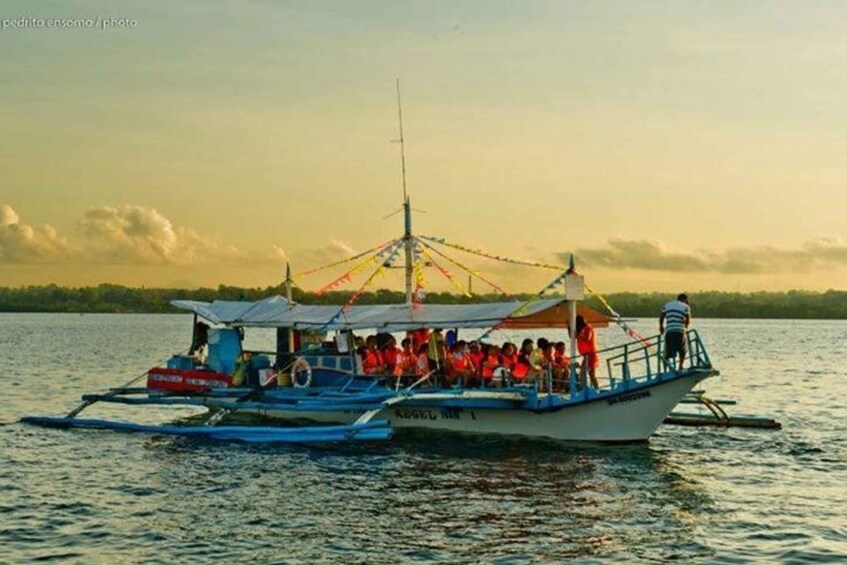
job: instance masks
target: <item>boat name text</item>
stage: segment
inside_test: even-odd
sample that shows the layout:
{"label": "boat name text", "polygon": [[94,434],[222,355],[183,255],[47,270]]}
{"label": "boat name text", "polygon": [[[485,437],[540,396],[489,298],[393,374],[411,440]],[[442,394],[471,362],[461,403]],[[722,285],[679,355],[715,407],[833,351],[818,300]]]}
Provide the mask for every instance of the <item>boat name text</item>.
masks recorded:
{"label": "boat name text", "polygon": [[644,390],[626,394],[613,398],[607,400],[608,404],[611,405],[639,400],[643,398],[651,397],[651,392],[648,390]]}
{"label": "boat name text", "polygon": [[[458,420],[462,419],[462,414],[463,410],[460,408],[441,408],[437,410],[420,408],[397,408],[394,413],[397,418],[402,419],[425,420]],[[470,418],[476,421],[477,417],[474,411],[469,411]]]}

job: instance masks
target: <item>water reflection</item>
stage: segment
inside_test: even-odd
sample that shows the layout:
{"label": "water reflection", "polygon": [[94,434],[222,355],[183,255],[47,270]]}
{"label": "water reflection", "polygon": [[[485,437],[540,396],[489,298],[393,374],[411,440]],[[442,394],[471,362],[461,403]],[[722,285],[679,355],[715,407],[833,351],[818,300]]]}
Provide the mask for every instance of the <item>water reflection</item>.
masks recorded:
{"label": "water reflection", "polygon": [[[0,563],[62,557],[74,561],[102,561],[104,554],[117,561],[363,561],[560,561],[571,558],[612,560],[843,560],[847,553],[847,534],[843,527],[843,509],[847,502],[847,447],[842,388],[845,369],[834,352],[847,323],[809,324],[817,349],[797,352],[793,338],[779,323],[697,321],[725,377],[708,381],[710,395],[741,400],[745,411],[779,418],[784,431],[663,429],[647,444],[613,447],[574,446],[554,442],[405,432],[386,444],[317,447],[237,445],[177,438],[0,426],[0,456],[7,463],[1,476]],[[81,393],[108,387],[168,355],[190,329],[190,316],[15,316],[0,317],[0,380],[7,403],[6,422],[25,414],[67,413]],[[105,416],[130,417],[121,407],[101,407]],[[148,412],[153,420],[172,418],[174,412]],[[756,349],[737,339],[739,335],[756,339]]]}

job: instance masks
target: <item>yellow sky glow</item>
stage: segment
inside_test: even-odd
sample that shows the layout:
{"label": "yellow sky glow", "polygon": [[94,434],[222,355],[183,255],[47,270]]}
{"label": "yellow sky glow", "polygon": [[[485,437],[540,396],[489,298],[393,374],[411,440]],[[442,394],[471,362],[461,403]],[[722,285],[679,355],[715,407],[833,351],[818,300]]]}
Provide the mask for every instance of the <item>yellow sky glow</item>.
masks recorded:
{"label": "yellow sky glow", "polygon": [[[843,243],[847,172],[847,43],[842,28],[847,6],[822,0],[804,3],[598,2],[283,2],[246,5],[193,1],[178,6],[164,1],[119,10],[106,1],[64,3],[62,9],[15,0],[1,6],[0,58],[0,168],[0,285],[113,283],[152,286],[262,286],[279,283],[287,259],[298,273],[401,235],[402,218],[383,219],[402,204],[394,77],[402,80],[409,194],[416,209],[415,232],[514,257],[561,263],[571,251],[592,286],[602,291],[847,289],[847,244]],[[449,251],[466,266],[481,269],[509,291],[535,291],[556,273],[519,270]],[[98,17],[132,18],[136,25],[122,29],[43,29],[10,25],[21,18]],[[341,268],[300,282],[313,289],[344,272]],[[426,276],[432,290],[452,288],[431,269]],[[400,288],[395,272],[375,284]],[[464,285],[468,276],[450,265]]]}

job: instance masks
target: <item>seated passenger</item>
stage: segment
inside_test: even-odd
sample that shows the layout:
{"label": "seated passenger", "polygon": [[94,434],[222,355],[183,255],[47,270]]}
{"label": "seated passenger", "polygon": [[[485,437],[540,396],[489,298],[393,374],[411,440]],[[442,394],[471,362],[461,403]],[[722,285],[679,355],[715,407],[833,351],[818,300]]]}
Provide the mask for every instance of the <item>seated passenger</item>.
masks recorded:
{"label": "seated passenger", "polygon": [[455,344],[451,353],[448,359],[448,376],[450,380],[449,384],[453,384],[457,382],[463,387],[471,386],[475,381],[476,369],[474,365],[467,349],[466,341],[460,340]]}
{"label": "seated passenger", "polygon": [[487,344],[482,347],[484,354],[479,367],[480,374],[483,386],[489,386],[492,381],[495,369],[500,366],[500,349],[495,345],[487,345]]}
{"label": "seated passenger", "polygon": [[471,341],[468,345],[468,353],[474,366],[476,370],[476,376],[479,377],[481,373],[482,362],[484,357],[480,344],[476,341]]}
{"label": "seated passenger", "polygon": [[[523,340],[521,348],[517,356],[517,360],[512,371],[512,376],[518,381],[523,382],[529,378],[534,379],[533,371],[532,356],[534,349],[532,340],[528,338]],[[534,382],[533,379],[528,382]]]}
{"label": "seated passenger", "polygon": [[554,387],[560,390],[566,389],[569,378],[569,374],[570,360],[566,352],[566,347],[565,343],[560,341],[555,344],[553,355]]}
{"label": "seated passenger", "polygon": [[537,347],[533,349],[529,357],[531,369],[529,376],[533,378],[535,382],[539,383],[542,391],[546,382],[547,372],[551,365],[552,359],[552,347],[546,338],[540,337],[536,343]]}
{"label": "seated passenger", "polygon": [[381,351],[385,367],[384,372],[386,374],[398,376],[402,374],[402,367],[400,364],[400,355],[402,351],[396,346],[396,339],[392,336],[388,336]]}
{"label": "seated passenger", "polygon": [[416,374],[417,356],[412,347],[412,339],[408,337],[402,340],[401,344],[402,348],[399,357],[398,363],[400,375],[412,375]]}
{"label": "seated passenger", "polygon": [[504,342],[500,351],[500,365],[512,372],[516,364],[517,364],[518,356],[517,348],[515,344],[510,342]]}
{"label": "seated passenger", "polygon": [[377,349],[377,344],[376,337],[372,335],[367,337],[364,351],[362,354],[362,358],[363,370],[365,374],[370,375],[380,374],[384,372],[385,365],[381,354]]}

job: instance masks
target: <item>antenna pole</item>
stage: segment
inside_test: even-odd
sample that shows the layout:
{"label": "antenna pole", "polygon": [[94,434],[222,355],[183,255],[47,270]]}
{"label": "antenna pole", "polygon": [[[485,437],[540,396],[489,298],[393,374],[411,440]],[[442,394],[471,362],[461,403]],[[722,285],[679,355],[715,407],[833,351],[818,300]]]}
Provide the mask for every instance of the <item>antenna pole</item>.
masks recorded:
{"label": "antenna pole", "polygon": [[412,295],[413,266],[412,262],[414,239],[412,233],[412,224],[410,200],[407,194],[404,139],[402,116],[402,110],[400,90],[400,83],[399,78],[396,81],[398,112],[399,126],[400,134],[399,141],[401,149],[401,162],[403,197],[404,221],[404,234],[403,238],[404,242],[405,260],[405,294],[406,304],[410,306],[413,302]]}
{"label": "antenna pole", "polygon": [[402,178],[403,194],[404,204],[407,200],[406,171],[405,162],[404,137],[402,115],[402,110],[399,78],[396,79],[397,101],[398,107],[399,129],[400,134],[399,141],[401,149],[401,162]]}

